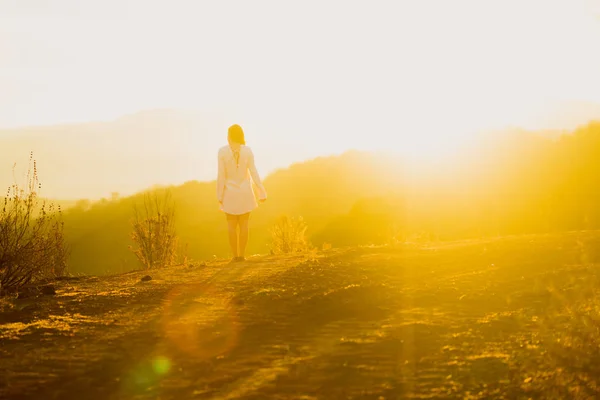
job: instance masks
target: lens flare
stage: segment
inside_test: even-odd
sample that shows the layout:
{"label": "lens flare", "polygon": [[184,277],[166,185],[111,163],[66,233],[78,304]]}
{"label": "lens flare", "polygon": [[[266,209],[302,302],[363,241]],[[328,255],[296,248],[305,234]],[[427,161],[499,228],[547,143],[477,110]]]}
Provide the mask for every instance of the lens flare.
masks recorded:
{"label": "lens flare", "polygon": [[151,394],[158,396],[159,384],[163,377],[170,367],[170,361],[164,357],[158,357],[154,359],[146,359],[138,363],[121,381],[121,390],[124,396],[134,396],[142,394]]}
{"label": "lens flare", "polygon": [[163,375],[167,373],[170,369],[171,367],[171,363],[169,359],[163,356],[161,356],[154,359],[152,365],[154,372],[158,375]]}
{"label": "lens flare", "polygon": [[227,294],[210,285],[204,284],[193,284],[176,287],[167,295],[162,323],[166,338],[181,351],[192,357],[200,359],[207,359],[220,355],[229,351],[237,344],[239,333],[237,314],[231,305]]}

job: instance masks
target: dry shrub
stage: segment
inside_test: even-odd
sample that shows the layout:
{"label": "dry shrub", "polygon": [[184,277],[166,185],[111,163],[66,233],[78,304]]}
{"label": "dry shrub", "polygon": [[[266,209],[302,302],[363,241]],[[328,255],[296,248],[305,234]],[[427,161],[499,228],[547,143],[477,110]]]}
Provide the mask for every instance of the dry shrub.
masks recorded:
{"label": "dry shrub", "polygon": [[7,191],[0,208],[0,292],[10,292],[18,290],[22,286],[65,274],[69,252],[64,239],[64,225],[60,208],[40,198],[39,191],[41,187],[38,177],[37,164],[31,152],[25,188],[15,183]]}
{"label": "dry shrub", "polygon": [[307,226],[302,217],[295,218],[284,215],[278,218],[275,224],[271,229],[271,235],[272,239],[271,248],[272,253],[277,254],[282,254],[305,252],[310,248],[306,235]]}
{"label": "dry shrub", "polygon": [[154,192],[144,194],[143,205],[134,204],[134,210],[133,231],[131,237],[137,248],[130,248],[143,266],[147,269],[171,266],[175,263],[177,256],[178,239],[174,223],[175,212],[175,208],[170,192],[166,191],[161,199],[158,192]]}

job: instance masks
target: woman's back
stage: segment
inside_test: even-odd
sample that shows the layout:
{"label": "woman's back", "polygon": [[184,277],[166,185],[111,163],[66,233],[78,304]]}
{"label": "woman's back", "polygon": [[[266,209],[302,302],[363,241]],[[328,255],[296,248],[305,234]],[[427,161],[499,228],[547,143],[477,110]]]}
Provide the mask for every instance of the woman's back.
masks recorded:
{"label": "woman's back", "polygon": [[266,192],[256,168],[253,153],[250,147],[244,145],[232,146],[230,145],[219,148],[218,159],[219,170],[217,182],[217,195],[219,200],[222,204],[223,211],[230,214],[241,214],[252,211],[257,205],[252,185],[253,180],[259,192],[258,197],[262,200],[266,199]]}
{"label": "woman's back", "polygon": [[237,183],[240,184],[245,181],[249,181],[250,177],[250,159],[253,158],[251,149],[245,145],[241,145],[237,151],[230,146],[224,146],[219,151],[219,159],[223,162],[225,177],[227,182]]}

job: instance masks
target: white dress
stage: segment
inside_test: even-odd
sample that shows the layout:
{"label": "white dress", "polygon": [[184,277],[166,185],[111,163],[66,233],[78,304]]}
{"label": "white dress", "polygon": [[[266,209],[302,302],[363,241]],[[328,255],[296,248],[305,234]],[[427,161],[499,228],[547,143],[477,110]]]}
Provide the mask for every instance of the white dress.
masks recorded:
{"label": "white dress", "polygon": [[239,156],[237,160],[231,147],[225,146],[219,149],[218,158],[217,199],[222,203],[221,210],[228,214],[237,215],[241,215],[252,211],[258,206],[252,183],[253,181],[258,189],[258,195],[259,199],[266,199],[267,195],[255,165],[253,153],[249,146],[241,145],[239,152]]}

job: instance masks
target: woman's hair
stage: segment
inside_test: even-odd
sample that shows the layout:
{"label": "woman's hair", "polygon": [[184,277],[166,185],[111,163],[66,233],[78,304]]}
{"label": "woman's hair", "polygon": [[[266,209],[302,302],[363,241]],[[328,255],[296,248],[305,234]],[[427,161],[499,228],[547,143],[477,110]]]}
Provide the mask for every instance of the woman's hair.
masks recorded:
{"label": "woman's hair", "polygon": [[240,125],[234,124],[235,125],[231,125],[228,129],[228,137],[232,142],[237,143],[244,145],[246,144],[243,130],[242,129]]}

